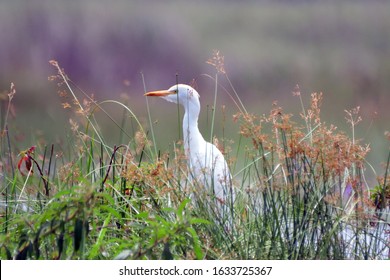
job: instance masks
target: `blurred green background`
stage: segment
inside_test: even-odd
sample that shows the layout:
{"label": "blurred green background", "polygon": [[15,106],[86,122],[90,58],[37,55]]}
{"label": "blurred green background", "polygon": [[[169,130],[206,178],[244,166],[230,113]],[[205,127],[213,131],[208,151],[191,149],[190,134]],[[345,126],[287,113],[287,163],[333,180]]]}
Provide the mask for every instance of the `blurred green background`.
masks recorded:
{"label": "blurred green background", "polygon": [[[324,103],[322,109],[322,119],[350,132],[344,118],[346,110],[360,105],[363,121],[357,129],[357,137],[373,148],[368,159],[381,174],[380,164],[386,160],[389,144],[384,135],[385,130],[390,130],[390,1],[358,1],[354,0],[334,1],[160,1],[88,0],[70,1],[50,0],[44,1],[0,0],[0,91],[7,91],[11,82],[15,83],[17,91],[14,101],[15,105],[10,123],[14,147],[25,148],[42,138],[49,144],[64,141],[63,137],[67,134],[69,113],[61,107],[62,98],[58,96],[56,83],[49,82],[47,77],[57,72],[47,61],[56,59],[74,82],[89,94],[93,93],[98,100],[110,99],[121,100],[123,93],[127,93],[129,106],[144,124],[148,123],[141,72],[144,76],[147,90],[168,88],[176,82],[176,73],[180,83],[190,83],[194,78],[201,96],[203,114],[199,124],[206,139],[210,138],[210,120],[214,89],[214,81],[203,74],[215,75],[215,69],[204,62],[212,55],[212,49],[219,49],[225,58],[225,69],[248,111],[259,114],[268,113],[275,99],[288,112],[298,117],[300,109],[299,100],[291,95],[295,85],[299,84],[307,106],[311,92],[324,92]],[[162,100],[149,99],[155,129],[158,148],[164,151],[178,138],[177,112],[174,106]],[[238,141],[238,129],[231,116],[237,109],[226,93],[219,91],[215,135]],[[120,131],[102,115],[101,123],[107,139],[113,143],[118,142]],[[122,110],[108,105],[107,109],[120,121]],[[226,104],[225,121],[220,107]],[[6,104],[3,100],[1,110],[3,119]],[[228,86],[227,82],[221,75],[220,84]]]}

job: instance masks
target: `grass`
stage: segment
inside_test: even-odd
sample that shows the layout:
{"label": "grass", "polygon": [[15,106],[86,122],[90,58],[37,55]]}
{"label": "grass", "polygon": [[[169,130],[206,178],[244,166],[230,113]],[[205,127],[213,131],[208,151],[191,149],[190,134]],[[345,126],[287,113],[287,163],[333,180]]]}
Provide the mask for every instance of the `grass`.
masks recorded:
{"label": "grass", "polygon": [[[2,186],[0,252],[0,259],[389,259],[389,253],[389,175],[390,152],[383,176],[378,176],[378,186],[369,186],[364,176],[368,163],[364,160],[370,149],[353,137],[360,119],[358,108],[346,111],[347,122],[351,125],[352,137],[321,120],[320,116],[322,93],[312,93],[310,106],[306,107],[298,87],[294,92],[302,107],[300,115],[294,122],[293,117],[274,104],[269,114],[257,115],[248,112],[233,87],[223,67],[223,57],[216,53],[208,63],[216,67],[214,109],[216,105],[218,92],[221,88],[231,96],[239,111],[232,117],[240,126],[240,140],[233,152],[224,138],[220,142],[231,167],[235,165],[234,156],[243,158],[244,166],[233,174],[238,199],[232,204],[234,225],[229,229],[214,211],[214,200],[201,191],[196,192],[192,200],[187,190],[195,187],[196,182],[189,181],[186,161],[180,141],[174,144],[173,151],[164,153],[157,150],[149,106],[149,128],[143,127],[137,117],[126,104],[112,100],[99,102],[75,86],[55,61],[50,62],[58,72],[52,79],[59,83],[59,90],[64,100],[63,106],[73,112],[69,122],[70,135],[63,146],[35,146],[17,154],[9,136],[9,110],[16,91],[13,84],[3,103],[7,104],[2,124],[1,151],[0,157]],[[120,131],[118,146],[109,146],[95,115],[102,114],[110,116],[104,108],[107,104],[114,105],[124,112],[121,122],[111,121]],[[226,77],[229,87],[224,89],[219,81]],[[211,131],[213,136],[215,110],[213,110]]]}

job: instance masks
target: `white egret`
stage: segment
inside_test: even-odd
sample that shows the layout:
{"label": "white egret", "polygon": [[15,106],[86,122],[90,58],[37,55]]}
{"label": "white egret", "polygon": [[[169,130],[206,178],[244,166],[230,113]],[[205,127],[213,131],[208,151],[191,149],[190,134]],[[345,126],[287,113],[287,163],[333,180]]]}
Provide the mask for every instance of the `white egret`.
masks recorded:
{"label": "white egret", "polygon": [[200,104],[198,92],[190,86],[183,84],[178,84],[171,87],[167,90],[161,90],[149,92],[144,95],[149,96],[155,96],[160,97],[170,102],[181,104],[184,108],[183,127],[183,137],[185,153],[187,158],[190,173],[195,182],[205,186],[207,191],[212,191],[216,199],[217,209],[224,218],[232,219],[226,216],[230,210],[235,199],[235,193],[232,186],[231,175],[228,166],[224,157],[220,150],[214,145],[205,141],[198,128],[198,119],[200,111]]}

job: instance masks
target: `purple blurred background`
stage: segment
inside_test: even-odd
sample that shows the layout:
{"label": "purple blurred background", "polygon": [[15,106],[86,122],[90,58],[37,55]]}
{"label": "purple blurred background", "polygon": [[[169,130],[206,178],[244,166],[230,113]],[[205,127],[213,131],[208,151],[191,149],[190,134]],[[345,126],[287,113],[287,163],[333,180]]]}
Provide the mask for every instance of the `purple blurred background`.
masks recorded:
{"label": "purple blurred background", "polygon": [[[361,105],[363,121],[356,135],[374,148],[369,160],[377,167],[385,158],[389,146],[383,134],[389,129],[390,111],[390,1],[159,1],[91,0],[69,1],[51,0],[43,1],[1,0],[0,8],[0,91],[7,91],[12,81],[18,90],[15,98],[16,118],[12,121],[19,132],[24,132],[24,146],[36,141],[35,130],[47,136],[47,141],[54,141],[67,124],[67,115],[62,108],[55,83],[48,81],[47,77],[57,72],[47,61],[56,59],[74,82],[88,93],[94,93],[98,100],[109,99],[119,100],[121,93],[126,92],[130,98],[130,106],[140,118],[147,119],[141,71],[145,77],[147,90],[167,88],[176,82],[176,72],[180,82],[188,83],[195,78],[202,98],[203,109],[212,103],[213,81],[201,74],[215,75],[215,70],[204,62],[212,55],[212,49],[219,49],[224,56],[228,74],[249,111],[261,114],[269,112],[274,99],[289,112],[299,115],[300,102],[290,94],[298,83],[308,105],[310,92],[320,91],[324,92],[323,120],[345,128],[344,110]],[[160,142],[169,142],[177,137],[176,114],[171,106],[159,101],[151,101],[155,119],[176,125],[156,127],[156,135],[162,134]],[[226,95],[222,93],[218,97],[218,105],[226,104],[229,113],[236,112],[235,107]],[[233,139],[237,138],[237,128],[230,132]],[[227,87],[227,81],[221,78],[221,83]]]}

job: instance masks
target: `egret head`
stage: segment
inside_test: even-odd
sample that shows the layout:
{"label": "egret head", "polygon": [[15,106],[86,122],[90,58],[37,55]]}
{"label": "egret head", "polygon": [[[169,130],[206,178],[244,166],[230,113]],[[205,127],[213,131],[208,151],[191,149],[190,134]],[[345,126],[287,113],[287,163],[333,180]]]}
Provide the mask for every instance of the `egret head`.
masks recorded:
{"label": "egret head", "polygon": [[162,98],[170,102],[182,104],[185,108],[197,107],[200,107],[199,99],[199,95],[197,91],[191,87],[187,85],[183,84],[176,84],[178,85],[174,85],[167,90],[161,90],[149,92],[144,95],[147,96],[157,96]]}

